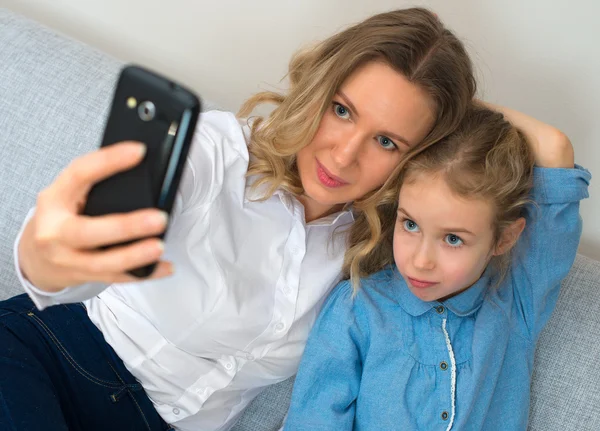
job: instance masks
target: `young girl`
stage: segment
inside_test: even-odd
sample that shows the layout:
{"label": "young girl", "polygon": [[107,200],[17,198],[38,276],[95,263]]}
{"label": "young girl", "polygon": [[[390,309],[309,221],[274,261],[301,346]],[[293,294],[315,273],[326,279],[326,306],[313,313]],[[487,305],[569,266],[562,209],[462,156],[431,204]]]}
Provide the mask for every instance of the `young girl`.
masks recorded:
{"label": "young girl", "polygon": [[[83,217],[79,212],[92,184],[118,171],[129,168],[143,158],[143,146],[129,142],[91,153],[73,162],[41,194],[15,245],[16,267],[28,296],[20,296],[0,303],[0,430],[88,430],[229,430],[244,409],[264,387],[295,375],[309,331],[326,296],[339,280],[348,246],[357,258],[377,239],[379,195],[393,192],[387,181],[407,153],[434,143],[457,127],[475,90],[471,65],[462,45],[432,13],[422,8],[381,13],[338,33],[294,57],[289,67],[290,89],[285,95],[264,93],[248,101],[243,118],[262,100],[277,103],[272,115],[249,122],[224,111],[202,114],[164,243],[152,238],[114,249],[98,250],[100,246],[153,236],[166,228],[166,215],[151,210],[94,218]],[[152,280],[141,282],[125,274],[127,270],[161,258],[164,249],[163,261]],[[340,231],[355,232],[350,242]]]}
{"label": "young girl", "polygon": [[[497,113],[483,108],[472,108],[457,132],[435,148],[428,149],[407,162],[402,177],[393,242],[393,264],[363,280],[355,292],[350,281],[341,282],[330,295],[309,337],[296,382],[285,430],[522,430],[527,427],[530,381],[536,342],[557,301],[561,280],[566,276],[575,257],[581,230],[578,201],[588,196],[589,172],[574,165],[571,143],[558,131],[516,112],[504,110],[507,119],[524,132],[528,140]],[[526,225],[525,231],[509,261],[510,252]]]}

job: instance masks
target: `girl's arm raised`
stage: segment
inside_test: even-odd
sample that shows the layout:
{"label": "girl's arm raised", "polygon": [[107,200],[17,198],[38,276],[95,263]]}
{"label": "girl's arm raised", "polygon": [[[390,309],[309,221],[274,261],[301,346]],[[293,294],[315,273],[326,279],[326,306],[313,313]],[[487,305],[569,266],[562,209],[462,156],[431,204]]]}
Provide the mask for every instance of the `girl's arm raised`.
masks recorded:
{"label": "girl's arm raised", "polygon": [[503,114],[506,120],[523,132],[526,136],[534,152],[537,166],[549,168],[574,168],[574,154],[573,147],[567,136],[558,129],[523,113],[509,108],[485,102],[479,101],[478,102],[490,109]]}
{"label": "girl's arm raised", "polygon": [[514,296],[519,313],[523,317],[524,331],[536,340],[551,314],[556,304],[562,280],[566,277],[575,259],[582,230],[582,221],[579,214],[579,202],[588,196],[588,187],[591,177],[588,171],[574,164],[574,152],[570,140],[558,129],[520,112],[507,108],[482,102],[485,106],[503,114],[504,118],[524,133],[535,155],[534,182],[531,196],[535,204],[530,206],[526,221],[526,230],[517,243],[511,268],[511,281],[514,288]]}

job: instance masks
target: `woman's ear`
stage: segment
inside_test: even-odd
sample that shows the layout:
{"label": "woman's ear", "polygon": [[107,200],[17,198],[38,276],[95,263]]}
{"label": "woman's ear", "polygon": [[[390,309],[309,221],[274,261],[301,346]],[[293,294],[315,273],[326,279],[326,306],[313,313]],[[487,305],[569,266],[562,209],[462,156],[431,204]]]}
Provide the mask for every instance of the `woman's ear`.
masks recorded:
{"label": "woman's ear", "polygon": [[505,228],[501,234],[500,238],[495,247],[493,255],[496,256],[502,255],[510,251],[515,244],[519,238],[525,227],[526,223],[525,218],[521,217],[515,221]]}

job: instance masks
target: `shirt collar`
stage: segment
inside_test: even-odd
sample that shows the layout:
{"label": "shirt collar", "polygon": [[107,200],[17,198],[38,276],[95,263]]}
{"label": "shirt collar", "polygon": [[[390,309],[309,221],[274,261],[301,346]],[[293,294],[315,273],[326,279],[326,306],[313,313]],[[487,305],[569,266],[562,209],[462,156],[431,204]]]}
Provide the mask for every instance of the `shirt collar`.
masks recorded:
{"label": "shirt collar", "polygon": [[402,275],[398,272],[396,267],[393,265],[393,277],[394,287],[398,294],[398,303],[403,310],[414,317],[420,316],[439,304],[437,301],[427,302],[416,297],[409,289]]}
{"label": "shirt collar", "polygon": [[322,218],[313,221],[307,224],[310,226],[332,226],[337,224],[341,224],[352,223],[354,220],[354,215],[351,207],[343,210]]}
{"label": "shirt collar", "polygon": [[[308,226],[331,226],[339,224],[345,224],[354,222],[354,216],[351,205],[348,205],[344,210],[335,213],[308,223]],[[294,195],[278,187],[274,192],[273,197],[277,196],[288,211],[293,215],[301,208],[302,218],[304,218],[304,213],[302,204],[298,201]],[[267,190],[267,185],[264,184],[254,188],[252,186],[257,177],[253,176],[247,179],[245,195],[244,199],[246,203],[263,197]]]}
{"label": "shirt collar", "polygon": [[490,269],[488,268],[476,283],[463,292],[447,300],[443,303],[448,309],[458,316],[463,317],[470,315],[477,311],[481,306],[489,286],[492,279],[490,276]]}
{"label": "shirt collar", "polygon": [[453,313],[461,317],[467,316],[478,310],[483,302],[484,296],[491,280],[488,268],[484,273],[482,277],[472,286],[463,292],[443,302],[435,301],[423,301],[414,295],[407,286],[404,279],[394,265],[394,275],[393,279],[394,286],[398,293],[397,295],[399,304],[406,312],[414,317],[419,316],[442,304]]}

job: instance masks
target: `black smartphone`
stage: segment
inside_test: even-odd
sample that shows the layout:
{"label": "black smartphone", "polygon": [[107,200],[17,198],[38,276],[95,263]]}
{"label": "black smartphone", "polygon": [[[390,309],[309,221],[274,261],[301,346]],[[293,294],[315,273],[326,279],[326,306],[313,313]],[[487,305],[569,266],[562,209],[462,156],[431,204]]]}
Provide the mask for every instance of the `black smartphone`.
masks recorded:
{"label": "black smartphone", "polygon": [[[170,214],[201,109],[200,99],[191,91],[165,77],[141,67],[130,64],[122,69],[114,94],[112,104],[105,127],[101,148],[123,141],[138,141],[144,143],[147,147],[146,155],[140,164],[127,171],[119,173],[94,185],[88,196],[83,214],[93,216],[128,212],[145,208],[158,208]],[[155,269],[156,263],[148,265],[129,272],[136,277],[148,277]]]}

